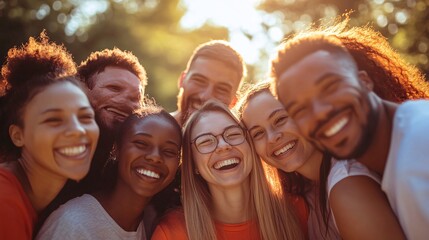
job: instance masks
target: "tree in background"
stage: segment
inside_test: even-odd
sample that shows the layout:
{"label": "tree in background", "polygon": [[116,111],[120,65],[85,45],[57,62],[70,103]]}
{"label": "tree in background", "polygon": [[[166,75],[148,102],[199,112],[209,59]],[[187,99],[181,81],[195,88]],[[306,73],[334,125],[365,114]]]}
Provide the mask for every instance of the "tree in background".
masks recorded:
{"label": "tree in background", "polygon": [[274,32],[281,32],[282,36],[287,36],[310,25],[314,22],[321,24],[325,23],[339,15],[352,11],[350,25],[364,25],[368,24],[383,34],[397,51],[402,54],[412,63],[416,65],[425,73],[429,75],[429,61],[428,57],[429,41],[429,25],[426,23],[429,18],[429,1],[425,0],[358,0],[352,1],[330,0],[265,0],[260,4],[259,8],[272,16],[276,17],[277,21],[270,21],[277,24],[266,24],[267,33]]}
{"label": "tree in background", "polygon": [[27,41],[29,36],[38,36],[42,30],[46,29],[51,40],[64,44],[73,55],[78,64],[88,56],[90,52],[115,47],[133,52],[138,58],[147,71],[149,80],[146,92],[160,104],[168,110],[172,111],[176,109],[177,81],[195,47],[201,43],[213,39],[227,39],[228,33],[226,29],[207,25],[192,31],[182,29],[178,23],[186,10],[179,6],[179,0],[160,1],[154,0],[103,0],[95,1],[73,0],[12,0],[7,2],[0,0],[0,55],[3,63],[9,48]]}
{"label": "tree in background", "polygon": [[[134,52],[148,72],[149,82],[146,92],[168,110],[172,111],[176,109],[177,81],[195,47],[201,43],[213,39],[230,39],[232,33],[226,28],[207,23],[196,29],[183,29],[179,24],[186,11],[180,0],[0,0],[0,56],[2,64],[6,58],[7,50],[14,46],[26,42],[30,36],[37,36],[45,28],[52,40],[65,45],[73,55],[78,65],[93,51],[116,47]],[[363,25],[368,23],[388,38],[393,47],[428,74],[429,70],[428,52],[429,48],[429,25],[425,24],[429,16],[429,0],[357,0],[353,1],[331,0],[261,0],[258,8],[261,17],[260,26],[251,27],[263,30],[259,32],[241,29],[243,36],[251,41],[259,41],[259,57],[257,62],[249,64],[248,82],[257,81],[265,76],[270,55],[268,49],[274,47],[286,36],[305,28],[313,23],[317,24],[324,23],[351,10],[351,25]],[[265,40],[261,41],[261,34]]]}

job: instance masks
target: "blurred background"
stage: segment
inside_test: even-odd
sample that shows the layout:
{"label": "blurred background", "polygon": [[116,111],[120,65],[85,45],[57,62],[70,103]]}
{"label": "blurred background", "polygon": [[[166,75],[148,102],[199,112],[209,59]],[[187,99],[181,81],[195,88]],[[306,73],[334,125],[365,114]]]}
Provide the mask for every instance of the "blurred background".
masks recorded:
{"label": "blurred background", "polygon": [[243,56],[248,66],[249,72],[246,82],[255,82],[267,76],[268,63],[277,45],[286,36],[307,27],[312,23],[321,24],[351,10],[351,26],[369,24],[382,33],[396,50],[417,66],[428,76],[429,72],[428,50],[429,46],[429,0],[355,0],[351,1],[335,0],[43,0],[0,0],[0,62],[4,63],[9,48],[26,42],[30,36],[37,36],[45,28],[49,37],[57,43],[63,43],[72,54],[78,65],[93,51],[116,47],[131,51],[138,57],[148,74],[149,82],[146,93],[169,111],[176,110],[177,81],[195,47],[202,43],[212,39],[224,39],[229,41]]}

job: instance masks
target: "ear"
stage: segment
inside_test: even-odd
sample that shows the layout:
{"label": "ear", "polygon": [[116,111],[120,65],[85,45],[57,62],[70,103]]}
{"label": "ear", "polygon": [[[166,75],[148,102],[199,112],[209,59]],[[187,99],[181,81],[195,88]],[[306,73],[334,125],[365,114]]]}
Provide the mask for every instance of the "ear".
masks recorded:
{"label": "ear", "polygon": [[20,147],[22,147],[24,144],[24,140],[23,133],[22,129],[18,126],[14,124],[13,124],[9,126],[9,135],[11,139],[15,146]]}
{"label": "ear", "polygon": [[178,87],[179,89],[182,88],[184,79],[185,79],[187,72],[185,71],[183,71],[180,76],[178,80]]}
{"label": "ear", "polygon": [[372,80],[368,75],[366,71],[362,70],[358,72],[358,75],[359,79],[364,86],[365,86],[367,90],[372,91],[373,91],[374,86],[374,82]]}

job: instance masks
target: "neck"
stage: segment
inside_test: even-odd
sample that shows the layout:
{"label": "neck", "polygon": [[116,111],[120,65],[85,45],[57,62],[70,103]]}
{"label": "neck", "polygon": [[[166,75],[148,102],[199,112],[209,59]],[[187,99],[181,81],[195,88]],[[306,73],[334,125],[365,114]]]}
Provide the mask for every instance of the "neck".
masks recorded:
{"label": "neck", "polygon": [[249,211],[250,199],[250,191],[249,178],[244,183],[232,187],[224,188],[220,188],[216,186],[209,186],[212,196],[213,210],[214,218],[219,221],[223,223],[239,223],[244,222],[250,219]]}
{"label": "neck", "polygon": [[315,148],[313,152],[303,166],[296,170],[297,172],[313,182],[315,181],[319,181],[320,169],[323,158],[323,153],[320,151],[316,149]]}
{"label": "neck", "polygon": [[16,162],[16,171],[14,172],[24,189],[24,190],[29,198],[31,203],[37,214],[40,214],[47,206],[58,194],[65,184],[67,180],[65,177],[57,175],[52,174],[51,172],[47,171],[28,161],[28,156],[24,156],[27,154],[23,154],[22,158]]}
{"label": "neck", "polygon": [[393,120],[394,114],[398,106],[397,104],[381,100],[378,102],[380,110],[378,114],[378,120],[375,129],[376,129],[370,144],[368,148],[363,155],[357,158],[357,160],[365,165],[370,169],[376,172],[381,175],[383,175],[384,170],[388,156],[389,150],[390,149],[391,135],[393,124]]}
{"label": "neck", "polygon": [[[120,183],[120,178],[112,191],[108,191],[98,192],[93,194],[94,196],[100,203],[106,211],[115,221],[120,227],[126,231],[136,231],[142,219],[143,212],[145,207],[150,200],[150,198],[142,197],[133,192],[133,190],[126,186]],[[122,206],[126,206],[125,208]]]}

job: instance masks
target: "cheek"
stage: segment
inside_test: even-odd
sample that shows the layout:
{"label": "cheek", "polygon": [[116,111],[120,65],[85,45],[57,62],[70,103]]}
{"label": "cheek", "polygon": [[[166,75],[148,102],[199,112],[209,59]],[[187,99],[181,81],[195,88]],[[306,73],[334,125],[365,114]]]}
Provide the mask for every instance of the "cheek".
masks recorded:
{"label": "cheek", "polygon": [[255,147],[255,149],[258,155],[264,158],[266,158],[266,141],[263,139],[259,139],[261,140],[257,140],[253,142]]}

